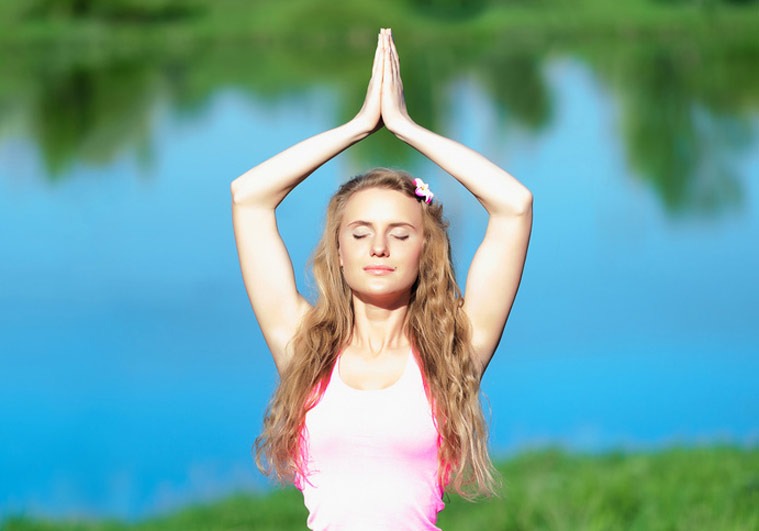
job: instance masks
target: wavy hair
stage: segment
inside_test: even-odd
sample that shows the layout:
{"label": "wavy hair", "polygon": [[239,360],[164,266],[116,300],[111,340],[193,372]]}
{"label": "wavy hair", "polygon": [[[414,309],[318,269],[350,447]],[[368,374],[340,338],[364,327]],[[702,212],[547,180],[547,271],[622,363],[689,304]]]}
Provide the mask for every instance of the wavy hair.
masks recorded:
{"label": "wavy hair", "polygon": [[[495,494],[497,484],[487,448],[487,428],[480,401],[480,368],[473,358],[469,320],[462,310],[463,299],[455,278],[446,223],[440,202],[420,202],[423,214],[423,250],[420,258],[419,275],[412,289],[405,327],[421,366],[427,392],[433,411],[439,436],[438,477],[440,484],[467,499]],[[355,192],[371,188],[396,190],[416,199],[414,182],[410,175],[402,171],[378,168],[345,182],[331,199],[328,207],[324,232],[312,258],[313,274],[319,292],[316,304],[308,311],[291,343],[293,355],[267,408],[262,434],[255,441],[256,463],[263,473],[273,476],[282,483],[295,482],[306,474],[302,435],[306,412],[318,402],[324,391],[338,354],[352,334],[354,319],[351,291],[343,278],[338,255],[338,234],[346,204]]]}

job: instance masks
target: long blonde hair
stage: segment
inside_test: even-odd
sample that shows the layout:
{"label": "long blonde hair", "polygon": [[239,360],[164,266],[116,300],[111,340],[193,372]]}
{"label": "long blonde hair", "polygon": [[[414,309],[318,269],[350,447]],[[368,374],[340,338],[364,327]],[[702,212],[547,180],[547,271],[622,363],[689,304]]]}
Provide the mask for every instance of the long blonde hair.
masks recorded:
{"label": "long blonde hair", "polygon": [[[481,369],[473,359],[469,321],[462,309],[463,300],[455,278],[446,223],[443,217],[442,205],[436,200],[429,204],[422,202],[424,241],[417,280],[412,289],[405,328],[419,359],[439,434],[438,475],[440,483],[467,499],[495,494],[496,480],[487,449],[487,426],[483,416],[479,395]],[[414,192],[416,187],[410,175],[401,171],[378,168],[354,178],[342,185],[329,202],[324,232],[312,258],[313,274],[319,295],[315,305],[307,312],[291,344],[293,355],[269,404],[264,420],[263,432],[255,441],[256,462],[263,473],[275,476],[281,483],[293,482],[306,473],[304,459],[302,432],[307,411],[317,403],[324,391],[337,356],[351,334],[354,320],[351,291],[343,278],[338,258],[338,235],[346,203],[354,193],[370,188],[391,189],[418,199]]]}

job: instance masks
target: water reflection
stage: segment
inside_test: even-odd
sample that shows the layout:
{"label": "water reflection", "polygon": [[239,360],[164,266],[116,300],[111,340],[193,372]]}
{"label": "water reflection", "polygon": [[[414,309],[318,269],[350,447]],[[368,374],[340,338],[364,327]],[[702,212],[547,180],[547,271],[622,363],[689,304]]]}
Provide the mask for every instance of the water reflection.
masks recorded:
{"label": "water reflection", "polygon": [[478,65],[480,75],[491,96],[504,116],[503,120],[512,120],[522,127],[537,133],[549,125],[553,113],[551,100],[542,72],[542,57],[534,54],[523,54],[505,53],[506,54],[486,54]]}
{"label": "water reflection", "polygon": [[96,165],[107,164],[127,149],[147,155],[151,128],[151,113],[157,93],[157,79],[159,75],[155,68],[141,62],[117,62],[104,65],[74,65],[59,72],[42,72],[39,77],[41,89],[38,99],[30,109],[32,133],[42,155],[50,179],[56,179],[78,161]]}
{"label": "water reflection", "polygon": [[[621,133],[632,168],[654,188],[669,213],[713,214],[733,209],[742,199],[741,180],[733,165],[735,158],[750,145],[753,138],[748,113],[751,104],[746,97],[746,84],[759,88],[759,78],[748,65],[730,55],[709,56],[706,51],[694,48],[670,49],[648,47],[619,53],[613,63],[599,61],[601,74],[610,80],[621,109]],[[737,55],[749,61],[753,55]],[[721,78],[716,72],[726,76]]]}
{"label": "water reflection", "polygon": [[[42,63],[33,55],[0,73],[17,80],[0,87],[3,112],[21,102],[14,119],[37,144],[51,180],[59,179],[75,162],[103,166],[127,150],[149,157],[152,112],[160,98],[168,98],[175,113],[193,113],[203,109],[213,93],[222,88],[237,87],[261,100],[279,101],[307,88],[323,86],[335,94],[339,111],[335,121],[349,119],[360,105],[365,89],[368,65],[367,46],[355,46],[338,52],[293,45],[287,48],[251,45],[246,48],[225,46],[202,49],[189,45],[187,57],[111,59],[87,62],[74,59]],[[620,133],[630,166],[654,189],[668,213],[706,215],[722,212],[742,202],[741,178],[733,167],[733,159],[754,140],[747,116],[759,97],[759,76],[756,72],[757,49],[732,50],[692,43],[679,47],[622,45],[576,52],[610,89],[620,110]],[[514,50],[506,46],[479,43],[458,47],[423,46],[436,53],[421,53],[408,43],[403,55],[408,105],[417,121],[437,131],[450,116],[450,84],[465,74],[475,75],[494,103],[504,130],[517,127],[534,135],[546,131],[555,112],[543,70],[547,52],[541,49]],[[379,136],[370,151],[360,144],[352,153],[364,167],[389,158],[402,161],[411,155],[389,135]],[[12,128],[4,127],[5,135],[19,133]]]}

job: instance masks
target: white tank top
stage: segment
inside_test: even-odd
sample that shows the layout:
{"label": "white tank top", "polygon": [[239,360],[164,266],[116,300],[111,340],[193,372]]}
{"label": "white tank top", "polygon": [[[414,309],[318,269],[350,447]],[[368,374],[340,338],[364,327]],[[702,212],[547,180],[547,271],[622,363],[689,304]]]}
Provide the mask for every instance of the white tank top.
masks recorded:
{"label": "white tank top", "polygon": [[442,498],[443,491],[438,480],[438,446],[439,438],[430,404],[425,393],[422,375],[415,356],[410,351],[404,371],[398,381],[388,388],[377,390],[358,390],[347,385],[339,375],[339,355],[322,398],[306,415],[303,437],[307,476],[297,478],[296,485],[302,490],[305,504],[309,511],[308,528],[314,530],[386,531],[393,530],[440,530],[436,527],[437,513],[445,507]]}

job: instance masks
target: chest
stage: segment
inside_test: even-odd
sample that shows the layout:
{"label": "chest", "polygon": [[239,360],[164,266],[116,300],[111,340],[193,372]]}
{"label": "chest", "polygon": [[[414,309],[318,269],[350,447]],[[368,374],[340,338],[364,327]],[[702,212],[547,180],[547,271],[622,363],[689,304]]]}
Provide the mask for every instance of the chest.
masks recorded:
{"label": "chest", "polygon": [[389,388],[399,381],[411,360],[411,354],[406,350],[376,359],[368,359],[358,355],[353,355],[349,350],[342,354],[337,361],[336,374],[345,384],[354,389],[361,390],[380,390]]}
{"label": "chest", "polygon": [[421,375],[413,360],[409,360],[409,364],[391,386],[377,390],[358,390],[346,384],[335,370],[320,401],[306,415],[307,436],[312,457],[323,459],[343,459],[347,456],[360,455],[391,458],[402,461],[426,455],[432,457],[436,456],[438,436],[431,406],[425,392]]}

